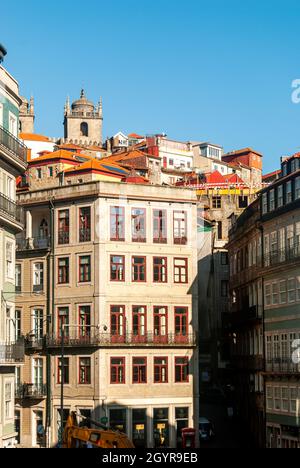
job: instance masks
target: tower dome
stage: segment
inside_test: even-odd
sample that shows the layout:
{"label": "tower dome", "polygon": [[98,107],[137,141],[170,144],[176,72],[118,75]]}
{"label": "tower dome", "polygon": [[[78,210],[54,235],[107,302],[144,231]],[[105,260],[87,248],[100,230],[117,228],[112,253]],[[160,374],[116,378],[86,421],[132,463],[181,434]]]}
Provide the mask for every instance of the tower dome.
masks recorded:
{"label": "tower dome", "polygon": [[77,112],[94,112],[94,104],[86,98],[85,93],[85,92],[82,88],[80,98],[72,103],[72,111]]}

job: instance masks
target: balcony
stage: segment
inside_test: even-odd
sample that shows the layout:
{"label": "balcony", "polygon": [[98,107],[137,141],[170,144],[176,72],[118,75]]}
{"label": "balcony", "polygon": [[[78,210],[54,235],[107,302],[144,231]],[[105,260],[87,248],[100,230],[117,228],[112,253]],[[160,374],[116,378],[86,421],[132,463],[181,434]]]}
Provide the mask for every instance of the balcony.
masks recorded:
{"label": "balcony", "polygon": [[247,306],[241,310],[232,313],[227,315],[226,318],[227,322],[230,322],[233,328],[238,328],[249,327],[249,326],[261,323],[262,319],[262,306],[255,305],[251,307]]}
{"label": "balcony", "polygon": [[39,351],[43,350],[45,343],[45,338],[43,337],[38,337],[34,335],[30,335],[30,334],[26,336],[25,341],[25,347],[26,351]]}
{"label": "balcony", "polygon": [[287,374],[300,374],[300,363],[296,364],[297,363],[293,363],[291,356],[290,358],[279,358],[267,359],[265,362],[265,369],[266,373],[270,373],[282,375]]}
{"label": "balcony", "polygon": [[84,228],[79,230],[79,241],[82,242],[90,242],[91,240],[91,229],[86,229]]}
{"label": "balcony", "polygon": [[46,398],[47,392],[47,386],[44,384],[29,384],[25,383],[27,384],[21,384],[17,385],[15,391],[15,395],[16,399],[42,399]]}
{"label": "balcony", "polygon": [[39,237],[27,238],[21,237],[16,239],[16,241],[17,251],[36,250],[50,249],[51,241],[50,237]]}
{"label": "balcony", "polygon": [[262,371],[264,368],[264,363],[263,356],[261,355],[233,355],[231,358],[232,367],[236,369],[250,371]]}
{"label": "balcony", "polygon": [[0,194],[0,212],[4,213],[6,218],[8,218],[7,217],[13,221],[17,221],[19,224],[23,224],[24,217],[23,214],[24,213],[22,208],[15,203],[14,201],[2,194]]}
{"label": "balcony", "polygon": [[[133,333],[128,333],[121,335],[113,335],[109,333],[94,333],[87,333],[83,336],[80,336],[76,333],[69,333],[69,335],[64,337],[64,347],[128,347],[171,347],[186,348],[195,347],[197,342],[196,338],[196,334],[190,334],[182,336],[171,333],[160,336],[156,335],[152,332],[148,332],[143,335],[137,335]],[[48,336],[46,341],[47,347],[53,347],[51,348],[61,347],[61,337],[56,335]]]}
{"label": "balcony", "polygon": [[18,162],[25,168],[27,164],[27,148],[21,141],[8,131],[0,125],[0,150],[3,149],[7,152],[10,157],[10,155],[15,159],[16,157]]}
{"label": "balcony", "polygon": [[291,262],[299,258],[300,258],[300,244],[296,243],[290,246],[289,246],[284,249],[277,249],[268,253],[264,255],[264,265],[266,268],[276,266],[286,262]]}
{"label": "balcony", "polygon": [[3,365],[13,365],[16,363],[20,363],[24,362],[25,348],[24,344],[24,340],[21,340],[16,343],[6,344],[0,344],[0,366]]}

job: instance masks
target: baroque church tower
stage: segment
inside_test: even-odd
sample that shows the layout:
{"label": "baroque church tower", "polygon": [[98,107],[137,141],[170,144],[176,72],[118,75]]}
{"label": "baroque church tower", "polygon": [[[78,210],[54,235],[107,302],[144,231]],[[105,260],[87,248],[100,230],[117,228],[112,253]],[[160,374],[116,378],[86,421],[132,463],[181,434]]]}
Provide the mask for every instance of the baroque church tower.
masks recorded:
{"label": "baroque church tower", "polygon": [[74,144],[93,145],[102,146],[102,125],[103,121],[102,106],[102,101],[101,98],[97,106],[94,106],[94,104],[86,98],[84,90],[81,91],[80,99],[73,102],[71,106],[68,97],[64,109],[64,134],[65,142]]}

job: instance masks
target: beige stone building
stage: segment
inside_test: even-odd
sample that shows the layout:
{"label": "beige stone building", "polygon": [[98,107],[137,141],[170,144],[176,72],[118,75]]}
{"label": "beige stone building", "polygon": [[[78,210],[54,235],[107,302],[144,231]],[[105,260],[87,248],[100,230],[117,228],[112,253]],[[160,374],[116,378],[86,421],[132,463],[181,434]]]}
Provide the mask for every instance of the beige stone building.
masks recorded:
{"label": "beige stone building", "polygon": [[[64,178],[49,170],[49,165],[42,156],[40,163],[47,177],[37,180],[40,174],[36,159],[29,171],[29,187],[19,194],[19,201],[26,211],[26,234],[18,240],[17,262],[19,274],[18,308],[22,318],[22,333],[27,336],[26,363],[19,376],[19,387],[22,391],[17,404],[21,415],[21,445],[34,446],[44,443],[51,445],[59,439],[61,399],[61,379],[63,374],[63,393],[64,421],[69,410],[80,410],[82,414],[106,421],[112,426],[126,432],[137,446],[166,446],[175,447],[180,444],[180,432],[183,427],[197,427],[198,411],[197,300],[196,193],[188,189],[121,182],[115,178],[95,172],[95,167],[84,165],[80,176],[80,166],[68,172],[66,161],[63,167]],[[64,332],[64,360],[62,365],[62,328]],[[45,427],[46,439],[38,428]]]}

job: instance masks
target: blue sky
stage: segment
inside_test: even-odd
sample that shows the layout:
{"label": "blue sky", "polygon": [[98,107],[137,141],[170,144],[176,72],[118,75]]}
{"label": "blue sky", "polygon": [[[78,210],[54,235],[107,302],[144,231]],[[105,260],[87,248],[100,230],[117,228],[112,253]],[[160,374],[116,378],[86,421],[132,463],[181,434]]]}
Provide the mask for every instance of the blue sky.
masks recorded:
{"label": "blue sky", "polygon": [[97,101],[102,95],[104,111],[104,137],[119,131],[145,133],[166,132],[170,138],[182,140],[207,140],[223,145],[226,151],[250,146],[264,154],[264,171],[270,171],[278,168],[280,156],[300,151],[299,125],[300,121],[300,105],[291,103],[292,81],[300,77],[300,54],[299,31],[300,1],[281,1],[217,0],[213,1],[191,0],[182,1],[170,0],[60,0],[44,1],[29,0],[1,4],[0,40],[9,51],[4,65],[19,81],[22,95],[34,95],[36,102],[36,132],[58,137],[63,135],[63,107],[67,94],[73,100],[79,96],[81,87],[85,87],[88,98]]}

